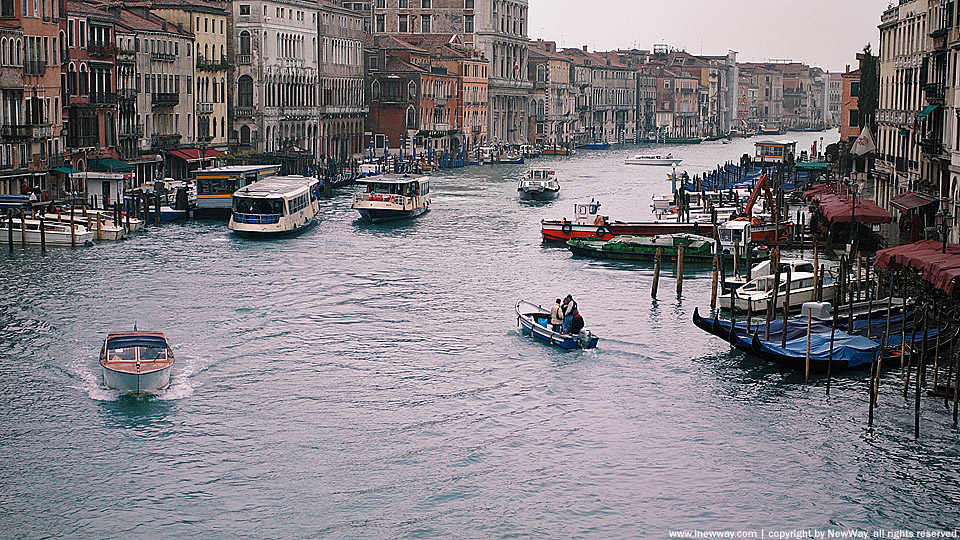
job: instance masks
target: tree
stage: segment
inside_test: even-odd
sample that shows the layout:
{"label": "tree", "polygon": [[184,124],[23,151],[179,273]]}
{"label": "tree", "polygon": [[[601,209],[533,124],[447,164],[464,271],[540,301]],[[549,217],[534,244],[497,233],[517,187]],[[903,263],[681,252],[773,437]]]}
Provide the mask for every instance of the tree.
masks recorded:
{"label": "tree", "polygon": [[879,87],[878,66],[878,58],[872,54],[871,45],[867,44],[863,49],[863,53],[860,57],[860,84],[858,100],[859,118],[859,125],[862,129],[868,120],[871,133],[876,133],[876,121],[875,112],[878,106]]}

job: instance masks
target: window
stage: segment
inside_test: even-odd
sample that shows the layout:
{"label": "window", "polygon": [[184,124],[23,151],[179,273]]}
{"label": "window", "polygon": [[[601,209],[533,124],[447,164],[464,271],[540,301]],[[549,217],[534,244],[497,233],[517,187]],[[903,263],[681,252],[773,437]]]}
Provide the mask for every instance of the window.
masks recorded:
{"label": "window", "polygon": [[854,97],[858,97],[859,93],[860,86],[860,82],[858,81],[852,81],[851,84],[851,96]]}
{"label": "window", "polygon": [[464,18],[464,33],[474,33],[474,15],[465,15]]}
{"label": "window", "polygon": [[369,57],[369,69],[372,70],[378,70],[379,58],[378,56],[374,55]]}
{"label": "window", "polygon": [[245,30],[240,33],[239,39],[240,39],[239,47],[240,51],[239,54],[244,55],[251,55],[251,46],[250,35],[248,31]]}
{"label": "window", "polygon": [[398,16],[398,33],[405,33],[409,32],[409,16],[405,14]]}
{"label": "window", "polygon": [[410,8],[409,7],[409,0],[398,0],[398,7],[402,9]]}
{"label": "window", "polygon": [[423,9],[427,9],[432,7],[431,4],[432,4],[431,0],[422,0],[421,5],[421,6]]}
{"label": "window", "polygon": [[848,127],[857,127],[859,124],[859,110],[850,110],[849,112]]}
{"label": "window", "polygon": [[417,88],[415,82],[411,81],[408,84],[408,96],[410,101],[416,100],[417,92]]}
{"label": "window", "polygon": [[380,84],[378,80],[374,80],[372,84],[371,95],[372,93],[372,99],[376,100],[380,98]]}
{"label": "window", "polygon": [[474,0],[465,0],[464,4],[464,8],[467,9],[474,9]]}
{"label": "window", "polygon": [[[421,33],[431,33],[431,16],[426,14],[421,15]],[[426,4],[427,1],[428,0],[424,0]]]}
{"label": "window", "polygon": [[385,33],[385,15],[381,14],[376,14],[375,32],[381,33]]}
{"label": "window", "polygon": [[248,5],[240,5],[239,8],[239,14],[242,15],[250,15],[250,6]]}
{"label": "window", "polygon": [[238,106],[243,107],[253,107],[253,79],[248,75],[242,75],[238,81]]}
{"label": "window", "polygon": [[84,21],[79,21],[79,30],[78,35],[79,47],[84,48],[86,47],[86,36],[85,34],[86,30]]}

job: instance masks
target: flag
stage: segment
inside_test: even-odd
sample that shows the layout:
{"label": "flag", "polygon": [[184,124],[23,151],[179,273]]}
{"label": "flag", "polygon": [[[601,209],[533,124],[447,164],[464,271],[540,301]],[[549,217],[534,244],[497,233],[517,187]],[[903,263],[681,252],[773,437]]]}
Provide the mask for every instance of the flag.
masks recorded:
{"label": "flag", "polygon": [[865,126],[860,135],[855,141],[851,150],[852,154],[861,156],[877,149],[868,126]]}

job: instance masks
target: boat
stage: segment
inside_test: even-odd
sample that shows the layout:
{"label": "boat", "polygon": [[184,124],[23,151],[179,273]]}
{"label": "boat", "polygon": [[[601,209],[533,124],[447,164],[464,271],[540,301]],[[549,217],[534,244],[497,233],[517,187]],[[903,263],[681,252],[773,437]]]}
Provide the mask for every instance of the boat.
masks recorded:
{"label": "boat", "polygon": [[618,236],[608,240],[575,238],[568,241],[567,245],[574,255],[603,259],[638,261],[654,261],[659,249],[664,260],[676,260],[682,246],[684,254],[684,260],[691,263],[704,262],[711,262],[716,254],[716,243],[713,239],[703,236],[686,233],[677,233],[652,236]]}
{"label": "boat", "polygon": [[510,153],[512,154],[501,155],[499,158],[499,163],[504,164],[524,164],[524,157],[517,153]]}
{"label": "boat", "polygon": [[[197,191],[197,207],[195,213],[196,217],[227,217],[232,211],[232,195],[239,189],[268,177],[280,174],[281,165],[232,165],[215,168],[203,169],[195,171]],[[161,221],[164,217],[164,211],[161,207]]]}
{"label": "boat", "polygon": [[522,199],[542,201],[554,199],[558,195],[561,188],[555,176],[555,171],[544,168],[534,168],[529,170],[524,178],[519,181],[518,186],[518,193]]}
{"label": "boat", "polygon": [[158,391],[167,387],[170,382],[170,369],[175,360],[173,352],[162,332],[135,331],[109,333],[103,344],[100,357],[104,384],[108,387],[124,393],[139,394]]}
{"label": "boat", "polygon": [[516,306],[518,322],[522,335],[530,335],[539,340],[568,350],[577,348],[584,349],[596,348],[599,338],[586,328],[577,334],[565,334],[551,330],[549,325],[550,317],[550,312],[541,306],[520,299]]}
{"label": "boat", "polygon": [[682,159],[672,157],[672,153],[665,156],[659,155],[637,155],[631,158],[625,159],[625,164],[630,165],[672,166],[678,166],[682,161]]}
{"label": "boat", "polygon": [[701,144],[703,140],[702,138],[692,137],[667,137],[662,140],[663,144]]}
{"label": "boat", "polygon": [[43,221],[43,238],[41,238],[40,220],[28,218],[24,220],[20,217],[4,218],[0,223],[0,237],[5,241],[9,239],[10,232],[8,230],[12,220],[12,236],[14,244],[40,245],[44,243],[49,246],[65,246],[90,244],[96,236],[77,220],[74,224],[72,234],[70,221],[57,222],[47,215]]}
{"label": "boat", "polygon": [[599,214],[601,204],[598,200],[588,203],[574,203],[573,219],[569,220],[565,217],[559,220],[541,220],[541,234],[543,242],[552,242],[565,243],[572,238],[587,238],[608,239],[614,236],[647,236],[685,232],[699,235],[712,236],[712,225],[708,223],[686,223],[673,221],[653,222],[624,222],[612,220]]}
{"label": "boat", "polygon": [[[765,311],[771,299],[777,279],[775,275],[765,275],[756,278],[729,293],[721,294],[719,298],[720,309],[731,309],[732,304],[739,310],[757,313]],[[790,310],[799,309],[804,303],[818,300],[816,288],[816,275],[812,272],[791,272],[789,291]],[[822,283],[822,301],[832,301],[835,295],[837,285],[834,279],[828,276],[823,276]],[[780,309],[786,300],[787,286],[787,272],[781,272],[779,279],[779,288],[777,292],[776,308]]]}
{"label": "boat", "polygon": [[533,145],[520,145],[520,154],[525,158],[533,158],[540,157],[542,154],[540,150]]}
{"label": "boat", "polygon": [[296,233],[305,229],[314,223],[319,210],[316,192],[319,180],[313,177],[297,176],[272,176],[239,189],[233,195],[233,208],[228,225],[229,229],[242,235],[262,237]]}
{"label": "boat", "polygon": [[568,156],[572,154],[573,150],[566,146],[556,145],[547,145],[542,147],[541,151],[541,155],[553,155]]}
{"label": "boat", "polygon": [[366,177],[379,175],[381,173],[380,169],[380,165],[377,163],[368,162],[366,163],[361,163],[358,168],[358,172],[361,177]]}
{"label": "boat", "polygon": [[480,165],[496,163],[497,162],[498,152],[495,147],[485,146],[478,149],[478,161]]}
{"label": "boat", "polygon": [[[104,210],[98,210],[86,209],[86,216],[83,209],[75,208],[63,215],[57,214],[58,222],[69,222],[71,212],[76,223],[82,223],[92,234],[93,239],[114,241],[126,238],[128,231],[123,217],[119,226],[114,225],[113,212]],[[141,220],[130,218],[132,231],[136,226],[137,230],[142,229],[143,224]]]}
{"label": "boat", "polygon": [[592,150],[602,150],[609,149],[611,143],[603,141],[596,141],[588,143],[584,143],[577,146],[577,148],[587,149]]}
{"label": "boat", "polygon": [[415,217],[428,211],[431,203],[429,179],[424,176],[401,175],[391,174],[369,179],[361,179],[356,182],[366,186],[365,192],[355,194],[353,208],[359,212],[362,217],[373,223]]}

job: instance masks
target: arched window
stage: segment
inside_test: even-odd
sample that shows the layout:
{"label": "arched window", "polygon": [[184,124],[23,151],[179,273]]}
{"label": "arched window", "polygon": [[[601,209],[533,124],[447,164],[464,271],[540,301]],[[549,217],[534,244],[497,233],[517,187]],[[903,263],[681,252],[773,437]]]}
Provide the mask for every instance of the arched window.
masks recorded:
{"label": "arched window", "polygon": [[5,37],[0,40],[0,65],[7,65],[8,62],[7,57],[7,41]]}
{"label": "arched window", "polygon": [[240,51],[239,54],[243,55],[247,55],[251,54],[251,48],[250,33],[245,30],[240,33],[240,38],[239,47]]}
{"label": "arched window", "polygon": [[248,75],[242,75],[238,81],[238,106],[243,107],[253,107],[253,79]]}
{"label": "arched window", "polygon": [[251,137],[250,136],[250,129],[248,125],[243,125],[240,129],[240,143],[244,145],[249,145]]}
{"label": "arched window", "polygon": [[406,129],[416,129],[417,125],[417,114],[416,110],[413,106],[409,106],[407,110],[406,117]]}
{"label": "arched window", "polygon": [[68,77],[67,82],[69,95],[77,95],[77,75],[75,65],[71,62],[68,67]]}
{"label": "arched window", "polygon": [[410,81],[408,84],[408,97],[411,101],[416,99],[417,93],[417,87],[414,81]]}
{"label": "arched window", "polygon": [[204,47],[204,52],[203,59],[209,61],[211,58],[209,54],[209,44],[205,44]]}
{"label": "arched window", "polygon": [[79,71],[79,80],[78,95],[86,95],[88,92],[88,84],[89,82],[87,68],[85,63],[81,63]]}
{"label": "arched window", "polygon": [[540,64],[538,65],[537,66],[537,81],[541,82],[545,82],[546,80],[546,69],[545,65],[541,64]]}

